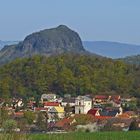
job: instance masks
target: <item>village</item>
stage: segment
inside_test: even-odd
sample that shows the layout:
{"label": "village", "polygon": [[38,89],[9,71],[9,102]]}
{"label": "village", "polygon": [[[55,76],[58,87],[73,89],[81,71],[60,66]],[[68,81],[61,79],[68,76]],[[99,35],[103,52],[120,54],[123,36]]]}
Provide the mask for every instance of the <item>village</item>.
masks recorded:
{"label": "village", "polygon": [[[18,123],[15,130],[19,132],[23,131],[30,132],[59,132],[80,131],[87,131],[91,132],[100,131],[110,131],[117,130],[121,131],[138,130],[140,129],[140,111],[137,106],[137,99],[133,97],[126,97],[124,98],[119,95],[97,95],[93,96],[89,95],[73,97],[67,93],[63,98],[54,94],[43,94],[38,102],[34,100],[34,98],[31,99],[25,104],[22,98],[13,98],[10,104],[5,104],[2,98],[0,101],[1,110],[6,110],[9,116]],[[27,121],[23,121],[26,117]],[[2,127],[0,130],[3,131]]]}

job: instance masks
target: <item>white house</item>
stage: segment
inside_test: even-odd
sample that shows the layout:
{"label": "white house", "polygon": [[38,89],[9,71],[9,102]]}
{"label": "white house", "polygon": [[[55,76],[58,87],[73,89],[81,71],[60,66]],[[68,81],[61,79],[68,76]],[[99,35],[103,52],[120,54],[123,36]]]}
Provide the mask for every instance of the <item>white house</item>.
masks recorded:
{"label": "white house", "polygon": [[23,107],[24,104],[22,99],[18,99],[14,98],[12,102],[13,102],[12,105],[12,106],[16,108],[17,107]]}
{"label": "white house", "polygon": [[87,113],[92,107],[92,99],[88,98],[90,97],[84,96],[78,96],[75,100],[75,114],[87,114]]}
{"label": "white house", "polygon": [[41,99],[42,103],[44,101],[55,101],[57,97],[56,98],[56,94],[42,94]]}

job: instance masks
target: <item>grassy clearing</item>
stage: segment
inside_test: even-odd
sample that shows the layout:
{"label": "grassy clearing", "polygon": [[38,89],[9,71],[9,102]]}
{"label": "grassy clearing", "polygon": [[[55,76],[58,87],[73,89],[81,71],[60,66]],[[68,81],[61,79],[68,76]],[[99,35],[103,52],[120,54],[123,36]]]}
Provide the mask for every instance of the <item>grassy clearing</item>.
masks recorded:
{"label": "grassy clearing", "polygon": [[88,133],[73,133],[57,134],[33,134],[29,135],[21,134],[0,134],[0,140],[140,140],[140,131],[136,131],[132,132],[104,132]]}
{"label": "grassy clearing", "polygon": [[53,134],[53,135],[51,134],[47,135],[43,134],[37,135],[33,135],[30,137],[34,140],[140,140],[140,132],[136,131],[137,132],[106,132],[90,133],[75,133],[59,134]]}

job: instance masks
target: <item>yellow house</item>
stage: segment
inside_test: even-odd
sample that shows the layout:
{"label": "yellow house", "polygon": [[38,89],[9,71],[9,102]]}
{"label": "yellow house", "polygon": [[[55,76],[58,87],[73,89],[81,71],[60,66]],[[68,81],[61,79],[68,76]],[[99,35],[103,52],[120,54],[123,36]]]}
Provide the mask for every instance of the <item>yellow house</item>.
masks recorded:
{"label": "yellow house", "polygon": [[64,107],[59,106],[51,108],[48,112],[49,120],[47,121],[55,121],[59,119],[63,119],[65,114]]}
{"label": "yellow house", "polygon": [[64,118],[64,112],[65,114],[64,107],[54,107],[56,111],[59,118]]}

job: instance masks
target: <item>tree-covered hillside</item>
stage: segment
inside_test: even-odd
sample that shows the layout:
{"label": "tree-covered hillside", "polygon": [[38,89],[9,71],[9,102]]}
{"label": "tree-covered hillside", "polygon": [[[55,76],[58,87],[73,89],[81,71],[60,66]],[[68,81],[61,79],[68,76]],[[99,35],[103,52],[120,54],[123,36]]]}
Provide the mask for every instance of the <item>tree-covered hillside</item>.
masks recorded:
{"label": "tree-covered hillside", "polygon": [[124,95],[129,94],[139,94],[140,84],[139,76],[140,74],[140,68],[134,66],[130,66],[120,61],[113,61],[112,59],[102,58],[97,58],[92,56],[80,55],[74,55],[67,54],[63,55],[55,56],[51,57],[39,56],[35,56],[31,58],[17,59],[14,61],[1,67],[0,68],[0,97],[7,98],[11,96],[31,97],[40,97],[41,94],[46,93],[55,93],[61,95],[68,93],[72,95],[93,94],[98,94],[102,92],[110,94],[113,90],[118,94]]}
{"label": "tree-covered hillside", "polygon": [[140,55],[133,55],[135,56],[130,56],[123,58],[117,59],[120,60],[121,60],[128,64],[131,64],[140,65]]}

